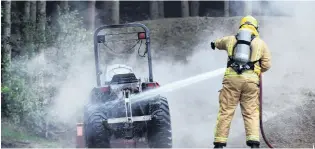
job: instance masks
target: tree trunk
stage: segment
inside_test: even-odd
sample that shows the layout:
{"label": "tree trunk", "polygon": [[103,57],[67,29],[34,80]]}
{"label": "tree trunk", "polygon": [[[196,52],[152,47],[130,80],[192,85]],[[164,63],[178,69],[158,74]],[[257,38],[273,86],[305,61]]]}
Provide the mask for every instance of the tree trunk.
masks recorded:
{"label": "tree trunk", "polygon": [[[39,37],[40,37],[37,44],[38,44],[38,48],[37,52],[39,55],[37,58],[36,56],[37,62],[43,65],[37,72],[36,79],[35,78],[36,90],[37,90],[41,93],[43,93],[39,96],[40,100],[40,103],[43,104],[49,97],[46,95],[48,94],[46,90],[45,92],[45,84],[46,60],[45,50],[46,40],[46,33],[45,35],[46,29],[46,1],[37,1],[37,18],[38,16],[37,28],[39,33]],[[44,121],[45,125],[47,121]],[[48,136],[46,135],[45,137],[47,138]],[[47,134],[46,132],[45,130],[45,134]]]}
{"label": "tree trunk", "polygon": [[191,16],[199,16],[199,1],[191,1]]}
{"label": "tree trunk", "polygon": [[95,4],[96,4],[95,0],[91,0],[89,3],[89,7],[88,5],[89,11],[89,19],[90,17],[89,22],[89,29],[94,30],[95,26]]}
{"label": "tree trunk", "polygon": [[252,2],[250,1],[246,1],[242,2],[244,3],[244,15],[252,15]]}
{"label": "tree trunk", "polygon": [[103,20],[105,20],[105,24],[119,24],[120,20],[119,11],[119,1],[115,0],[117,1],[104,1],[105,6],[104,8],[104,12],[101,13],[104,13],[105,11],[105,16],[104,14],[105,19]]}
{"label": "tree trunk", "polygon": [[37,12],[37,8],[36,1],[30,1],[30,27],[31,31],[30,31],[31,33],[29,35],[29,39],[31,44],[30,46],[32,47],[28,48],[28,55],[29,53],[28,57],[29,59],[33,57],[35,53],[34,49],[35,49],[34,41],[35,41],[34,33],[36,32],[36,23],[37,15],[36,17]]}
{"label": "tree trunk", "polygon": [[[262,14],[262,9],[260,8],[263,8],[263,5],[261,1],[256,1],[251,3],[254,5],[251,7],[256,9],[251,13],[256,16],[261,16]],[[254,13],[256,14],[253,14]]]}
{"label": "tree trunk", "polygon": [[164,1],[158,1],[159,17],[162,18],[166,17],[164,15]]}
{"label": "tree trunk", "polygon": [[111,6],[112,8],[111,3],[111,1],[104,1],[103,4],[104,2],[104,6],[103,11],[100,11],[101,16],[102,14],[103,19],[100,20],[103,20],[105,24],[113,24],[110,22],[112,22],[110,18],[111,14]]}
{"label": "tree trunk", "polygon": [[[38,32],[40,33],[40,37],[38,43],[39,41],[39,50],[43,50],[42,49],[46,41],[45,37],[46,21],[46,1],[37,1],[37,8],[38,12],[37,15],[38,19],[37,26]],[[36,51],[39,53],[42,51]]]}
{"label": "tree trunk", "polygon": [[23,20],[24,18],[24,23],[28,23],[30,20],[30,1],[25,1],[24,6],[24,15]]}
{"label": "tree trunk", "polygon": [[[22,7],[22,9],[19,8],[19,4],[22,4],[19,2],[15,1],[11,1],[11,33],[10,38],[11,54],[11,58],[17,56],[19,56],[24,53],[20,53],[23,46],[23,39],[22,35],[24,23],[23,22],[23,16],[22,18],[24,11],[24,7]],[[22,3],[23,4],[24,4],[23,2]],[[25,5],[21,5],[23,6]]]}
{"label": "tree trunk", "polygon": [[152,20],[160,18],[159,17],[159,7],[158,3],[159,5],[158,1],[152,1],[148,2],[150,3],[150,17]]}
{"label": "tree trunk", "polygon": [[112,11],[111,15],[112,13],[111,19],[114,25],[115,24],[119,24],[120,22],[120,17],[119,10],[120,12],[119,5],[119,0],[114,0],[116,1],[112,1],[112,4],[111,13]]}
{"label": "tree trunk", "polygon": [[[11,66],[11,46],[9,40],[10,42],[11,32],[11,1],[5,1],[3,2],[4,4],[3,20],[3,36],[1,54],[2,58],[1,59],[1,80],[2,84],[1,87],[2,89],[9,88],[10,88],[11,84],[10,78]],[[2,96],[4,99],[10,98],[9,95],[11,94],[3,94],[3,92],[2,91]]]}
{"label": "tree trunk", "polygon": [[23,30],[22,35],[25,47],[25,48],[21,49],[23,50],[21,51],[23,56],[28,56],[28,49],[31,48],[27,46],[30,44],[30,39],[28,34],[30,25],[30,1],[26,1],[24,2],[24,6],[23,23]]}
{"label": "tree trunk", "polygon": [[230,1],[226,0],[224,2],[224,15],[225,17],[229,17],[229,11],[230,9],[229,2]]}
{"label": "tree trunk", "polygon": [[189,17],[189,5],[188,1],[181,1],[181,8],[182,12],[181,10],[182,14],[182,17]]}
{"label": "tree trunk", "polygon": [[37,8],[36,1],[31,1],[30,4],[31,5],[30,8],[30,19],[34,26],[36,24],[36,20],[37,16],[36,17],[37,12]]}
{"label": "tree trunk", "polygon": [[68,1],[66,0],[60,2],[60,7],[62,12],[68,11],[69,8]]}

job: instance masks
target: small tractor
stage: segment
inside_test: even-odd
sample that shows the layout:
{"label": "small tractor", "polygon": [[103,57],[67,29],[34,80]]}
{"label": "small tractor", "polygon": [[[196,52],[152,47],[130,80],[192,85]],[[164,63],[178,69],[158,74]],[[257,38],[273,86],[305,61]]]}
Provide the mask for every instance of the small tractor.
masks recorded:
{"label": "small tractor", "polygon": [[[94,33],[94,46],[96,74],[96,86],[92,90],[88,102],[84,107],[83,122],[77,123],[76,140],[76,147],[79,148],[172,148],[172,134],[170,113],[167,99],[160,95],[151,96],[144,100],[140,100],[133,102],[131,97],[138,95],[155,88],[159,88],[159,83],[153,80],[152,64],[150,46],[150,31],[145,25],[138,23],[128,23],[130,24],[107,25],[97,28]],[[124,64],[105,64],[105,76],[102,72],[100,66],[100,45],[106,43],[108,34],[100,34],[103,30],[108,29],[131,28],[129,27],[139,28],[144,31],[129,33],[127,34],[136,34],[138,41],[145,41],[145,54],[147,54],[148,59],[149,76],[146,82],[136,77],[132,68]],[[102,80],[102,75],[106,78]],[[123,35],[128,33],[120,33]]]}

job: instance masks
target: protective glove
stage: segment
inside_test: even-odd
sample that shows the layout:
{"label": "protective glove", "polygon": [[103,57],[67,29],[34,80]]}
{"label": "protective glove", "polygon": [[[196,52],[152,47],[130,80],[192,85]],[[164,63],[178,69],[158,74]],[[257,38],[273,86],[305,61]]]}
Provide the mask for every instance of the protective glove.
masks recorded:
{"label": "protective glove", "polygon": [[214,51],[215,49],[215,44],[212,40],[211,45],[211,47]]}

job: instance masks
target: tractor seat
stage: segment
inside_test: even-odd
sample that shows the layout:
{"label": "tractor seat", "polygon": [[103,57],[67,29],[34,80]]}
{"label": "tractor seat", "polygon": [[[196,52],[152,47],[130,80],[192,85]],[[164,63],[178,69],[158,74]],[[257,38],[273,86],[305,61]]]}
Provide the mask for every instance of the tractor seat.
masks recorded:
{"label": "tractor seat", "polygon": [[135,75],[134,73],[127,73],[125,74],[117,74],[113,76],[111,82],[110,80],[110,84],[123,84],[130,83],[134,83],[138,82],[138,80]]}

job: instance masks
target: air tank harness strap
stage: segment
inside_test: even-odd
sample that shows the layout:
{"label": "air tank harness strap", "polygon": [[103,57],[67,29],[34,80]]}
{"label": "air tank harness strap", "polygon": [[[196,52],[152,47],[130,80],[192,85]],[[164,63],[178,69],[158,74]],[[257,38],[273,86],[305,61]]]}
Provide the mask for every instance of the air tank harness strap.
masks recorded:
{"label": "air tank harness strap", "polygon": [[[254,70],[254,67],[255,63],[259,61],[259,60],[251,62],[249,62],[245,64],[241,65],[243,64],[238,64],[233,58],[233,56],[229,56],[229,60],[227,64],[227,67],[231,67],[233,70],[239,74],[241,74],[246,70]],[[232,53],[234,54],[235,47],[239,44],[245,44],[249,46],[251,45],[251,42],[255,37],[255,35],[252,35],[251,37],[251,41],[239,40],[237,37],[237,35],[235,35],[235,37],[237,40],[236,44],[234,45]],[[251,51],[251,48],[250,49]]]}
{"label": "air tank harness strap", "polygon": [[245,65],[241,65],[235,62],[232,57],[229,57],[229,60],[227,64],[227,67],[230,67],[239,74],[241,74],[246,70],[254,70],[255,66],[255,63],[259,61],[259,60],[251,62],[246,63]]}

